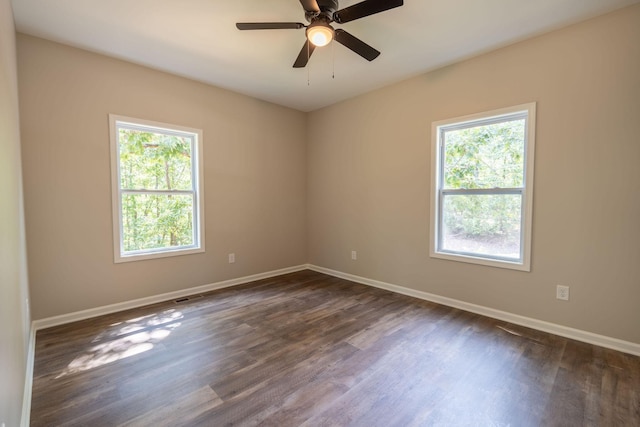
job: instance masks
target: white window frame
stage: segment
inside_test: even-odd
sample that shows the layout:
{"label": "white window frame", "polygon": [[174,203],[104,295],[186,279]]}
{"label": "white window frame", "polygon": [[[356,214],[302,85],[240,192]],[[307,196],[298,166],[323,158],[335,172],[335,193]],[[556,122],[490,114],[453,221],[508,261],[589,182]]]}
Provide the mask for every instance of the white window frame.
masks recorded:
{"label": "white window frame", "polygon": [[[431,175],[432,179],[431,188],[430,221],[430,257],[502,268],[526,271],[531,271],[531,251],[532,229],[535,136],[535,126],[536,102],[514,106],[435,122],[432,123],[431,155]],[[481,125],[511,120],[520,116],[525,118],[524,175],[524,182],[522,188],[512,188],[464,190],[447,190],[443,189],[444,181],[444,145],[443,136],[446,131],[469,127],[473,125]],[[451,194],[522,194],[521,223],[520,258],[516,261],[477,254],[440,250],[442,238],[442,210],[443,196],[445,192]]]}
{"label": "white window frame", "polygon": [[[114,262],[118,263],[184,255],[205,252],[204,225],[204,204],[203,131],[199,129],[112,114],[109,114],[110,143],[111,155],[111,172],[114,255]],[[131,129],[147,130],[190,138],[192,142],[192,189],[163,191],[155,190],[130,190],[121,188],[119,146],[119,130],[120,126]],[[159,248],[125,252],[123,244],[122,205],[122,197],[124,193],[147,194],[193,194],[193,229],[194,245],[166,248]]]}

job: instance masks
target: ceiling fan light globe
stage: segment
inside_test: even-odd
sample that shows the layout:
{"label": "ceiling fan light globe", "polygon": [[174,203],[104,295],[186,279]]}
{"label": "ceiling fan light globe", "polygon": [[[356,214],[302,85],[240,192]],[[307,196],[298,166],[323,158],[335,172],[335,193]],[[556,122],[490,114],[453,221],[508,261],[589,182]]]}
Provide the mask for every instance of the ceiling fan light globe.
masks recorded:
{"label": "ceiling fan light globe", "polygon": [[307,37],[309,41],[317,47],[325,46],[331,42],[334,36],[334,32],[330,27],[326,26],[313,26],[308,29],[307,33]]}

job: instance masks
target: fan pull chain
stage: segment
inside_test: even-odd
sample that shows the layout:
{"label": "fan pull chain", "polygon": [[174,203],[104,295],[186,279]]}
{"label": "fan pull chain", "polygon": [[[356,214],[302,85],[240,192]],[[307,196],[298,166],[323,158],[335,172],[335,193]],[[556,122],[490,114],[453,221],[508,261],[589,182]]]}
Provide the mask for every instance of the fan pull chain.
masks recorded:
{"label": "fan pull chain", "polygon": [[332,48],[332,79],[335,79],[335,41],[332,40],[332,44],[331,42]]}
{"label": "fan pull chain", "polygon": [[307,50],[307,81],[309,87],[310,85],[310,67],[309,63],[310,57],[310,43],[308,40],[306,44]]}

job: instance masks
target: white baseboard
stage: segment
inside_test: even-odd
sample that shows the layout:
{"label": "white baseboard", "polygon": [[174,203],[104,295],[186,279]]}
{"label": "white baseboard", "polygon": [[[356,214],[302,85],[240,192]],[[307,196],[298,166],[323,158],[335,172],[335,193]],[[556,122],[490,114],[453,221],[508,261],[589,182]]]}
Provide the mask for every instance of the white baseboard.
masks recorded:
{"label": "white baseboard", "polygon": [[73,322],[135,308],[197,294],[247,283],[307,269],[307,265],[301,265],[281,269],[228,280],[180,290],[109,305],[37,320],[33,321],[33,327],[35,331]]}
{"label": "white baseboard", "polygon": [[[640,344],[622,340],[552,323],[462,301],[358,276],[310,264],[306,264],[243,277],[176,291],[124,302],[33,321],[30,346],[31,374],[33,369],[33,351],[35,343],[35,332],[42,329],[147,305],[251,282],[307,269],[397,293],[479,314],[485,316],[599,346],[616,350],[634,355],[640,356]],[[27,377],[31,382],[31,376]]]}
{"label": "white baseboard", "polygon": [[29,427],[30,423],[30,417],[32,394],[33,376],[34,368],[35,348],[36,330],[32,322],[30,331],[27,354],[25,379],[23,397],[22,412],[20,426],[23,427]]}
{"label": "white baseboard", "polygon": [[609,337],[544,321],[465,302],[396,285],[333,270],[309,264],[308,269],[355,282],[428,301],[474,313],[553,334],[638,356],[640,356],[640,344]]}

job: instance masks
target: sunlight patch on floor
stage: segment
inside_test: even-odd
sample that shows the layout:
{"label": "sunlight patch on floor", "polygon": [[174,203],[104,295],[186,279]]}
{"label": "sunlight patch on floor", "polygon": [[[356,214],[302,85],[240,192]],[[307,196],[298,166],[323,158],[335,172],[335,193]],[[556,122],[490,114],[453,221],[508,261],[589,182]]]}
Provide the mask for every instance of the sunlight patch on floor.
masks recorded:
{"label": "sunlight patch on floor", "polygon": [[56,379],[72,374],[89,370],[152,350],[156,344],[169,336],[174,329],[178,328],[182,324],[177,321],[185,316],[179,311],[172,309],[161,313],[140,317],[123,322],[112,324],[111,329],[100,334],[91,342],[99,343],[84,353],[79,355],[58,375]]}

